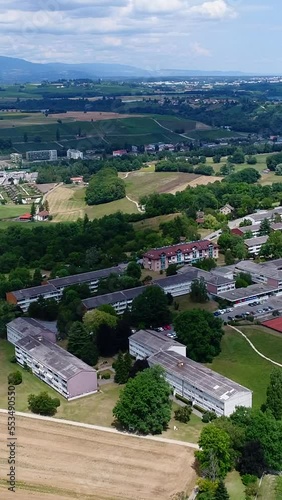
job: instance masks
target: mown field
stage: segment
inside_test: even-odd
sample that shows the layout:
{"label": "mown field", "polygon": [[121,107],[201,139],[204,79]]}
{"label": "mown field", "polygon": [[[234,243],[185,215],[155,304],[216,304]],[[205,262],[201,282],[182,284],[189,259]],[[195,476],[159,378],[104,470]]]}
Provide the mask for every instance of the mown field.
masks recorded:
{"label": "mown field", "polygon": [[[252,390],[253,392],[253,408],[259,408],[265,402],[266,396],[266,390],[269,383],[270,374],[274,368],[274,365],[260,357],[240,334],[226,326],[225,331],[225,335],[222,340],[222,351],[218,357],[214,359],[213,363],[208,366],[212,369]],[[251,340],[260,352],[275,361],[282,358],[282,335],[277,335],[262,327],[253,326],[239,327]]]}

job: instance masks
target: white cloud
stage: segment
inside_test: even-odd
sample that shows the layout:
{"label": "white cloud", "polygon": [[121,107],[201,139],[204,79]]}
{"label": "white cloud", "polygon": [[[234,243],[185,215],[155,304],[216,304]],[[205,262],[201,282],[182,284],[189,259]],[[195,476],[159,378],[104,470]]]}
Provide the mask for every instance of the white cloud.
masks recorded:
{"label": "white cloud", "polygon": [[228,5],[225,0],[210,0],[212,1],[207,1],[199,5],[194,6],[190,8],[190,13],[213,19],[221,19],[233,17],[236,17],[236,12],[234,8]]}
{"label": "white cloud", "polygon": [[204,47],[198,42],[192,42],[190,46],[191,49],[193,54],[196,56],[210,57],[211,55],[211,54],[210,50]]}

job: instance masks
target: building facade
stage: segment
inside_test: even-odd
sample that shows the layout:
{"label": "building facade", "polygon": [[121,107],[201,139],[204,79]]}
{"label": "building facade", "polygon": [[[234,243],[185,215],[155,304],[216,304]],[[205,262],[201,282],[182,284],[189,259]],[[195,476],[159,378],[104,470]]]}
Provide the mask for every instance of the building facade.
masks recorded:
{"label": "building facade", "polygon": [[202,240],[188,243],[181,243],[167,247],[152,249],[146,252],[143,256],[143,264],[145,269],[156,271],[166,270],[171,264],[176,264],[180,265],[192,263],[208,258],[218,259],[218,246],[210,241],[208,240]]}
{"label": "building facade", "polygon": [[26,159],[29,161],[57,161],[57,150],[42,150],[40,151],[30,151],[26,152]]}
{"label": "building facade", "polygon": [[68,159],[72,159],[76,160],[83,159],[83,152],[82,152],[78,150],[72,149],[68,149],[67,152],[67,157]]}
{"label": "building facade", "polygon": [[173,390],[174,395],[178,395],[183,397],[207,411],[213,411],[219,416],[229,416],[235,411],[237,406],[252,407],[252,392],[248,389],[186,357],[186,347],[176,341],[167,341],[165,335],[149,330],[141,330],[133,334],[129,339],[129,344],[130,354],[138,359],[147,359],[149,366],[160,365],[164,370],[166,379]]}

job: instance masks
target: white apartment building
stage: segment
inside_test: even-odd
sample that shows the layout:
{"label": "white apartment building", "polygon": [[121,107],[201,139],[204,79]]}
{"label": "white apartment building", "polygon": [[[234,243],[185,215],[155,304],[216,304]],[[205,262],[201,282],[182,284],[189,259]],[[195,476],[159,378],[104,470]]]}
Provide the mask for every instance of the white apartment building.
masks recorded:
{"label": "white apartment building", "polygon": [[43,323],[32,318],[26,318],[20,317],[13,320],[6,325],[7,331],[7,340],[15,346],[16,342],[29,335],[38,335],[46,338],[49,342],[56,343],[56,333],[47,328]]}
{"label": "white apartment building", "polygon": [[145,330],[140,330],[131,336],[129,338],[129,351],[131,355],[137,359],[143,359],[147,358],[156,353],[162,350],[174,351],[186,357],[186,346],[180,343],[175,340],[169,338],[163,333],[161,333],[148,329]]}
{"label": "white apartment building", "polygon": [[18,363],[23,366],[27,365],[37,377],[54,389],[69,401],[75,399],[98,392],[97,391],[97,374],[96,370],[92,368],[65,350],[47,340],[42,335],[28,335],[15,342],[15,355]]}
{"label": "white apartment building", "polygon": [[198,405],[205,410],[209,411],[213,411],[219,416],[229,416],[235,411],[237,406],[252,407],[252,391],[215,372],[196,362],[171,350],[167,350],[156,353],[147,359],[150,366],[159,365],[164,368],[166,379],[174,391],[174,395],[177,394],[191,401],[193,405]]}
{"label": "white apartment building", "polygon": [[269,238],[267,234],[266,236],[261,236],[248,239],[245,240],[244,243],[247,249],[247,250],[250,255],[259,255],[262,245],[266,243]]}
{"label": "white apartment building", "polygon": [[83,152],[82,152],[78,150],[72,149],[68,149],[67,152],[67,157],[68,159],[72,159],[76,160],[83,159]]}
{"label": "white apartment building", "polygon": [[115,309],[116,313],[120,315],[124,313],[126,309],[130,309],[132,305],[134,298],[138,296],[146,290],[146,286],[142,286],[130,289],[122,291],[115,292],[108,294],[98,296],[83,300],[82,303],[86,310],[92,310],[97,308],[102,305],[109,304]]}
{"label": "white apartment building", "polygon": [[20,164],[21,163],[23,159],[23,155],[19,153],[12,153],[10,156],[11,162],[16,164]]}
{"label": "white apartment building", "polygon": [[23,312],[27,312],[30,304],[37,301],[41,295],[45,299],[55,298],[54,299],[59,301],[60,294],[54,286],[49,284],[34,287],[6,293],[6,300],[11,304],[17,305],[21,308]]}
{"label": "white apartment building", "polygon": [[29,161],[57,161],[57,150],[41,150],[39,151],[30,151],[26,152],[26,159]]}

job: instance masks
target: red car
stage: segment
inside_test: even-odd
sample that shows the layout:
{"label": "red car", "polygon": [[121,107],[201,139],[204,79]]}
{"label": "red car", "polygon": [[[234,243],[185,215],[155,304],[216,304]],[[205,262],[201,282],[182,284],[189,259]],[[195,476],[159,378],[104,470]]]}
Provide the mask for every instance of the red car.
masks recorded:
{"label": "red car", "polygon": [[166,330],[171,330],[171,326],[169,325],[165,325],[163,328]]}

